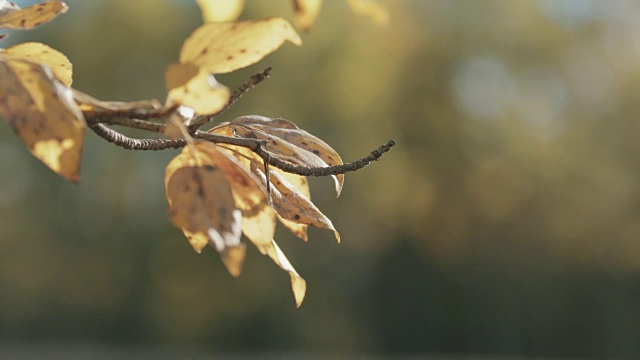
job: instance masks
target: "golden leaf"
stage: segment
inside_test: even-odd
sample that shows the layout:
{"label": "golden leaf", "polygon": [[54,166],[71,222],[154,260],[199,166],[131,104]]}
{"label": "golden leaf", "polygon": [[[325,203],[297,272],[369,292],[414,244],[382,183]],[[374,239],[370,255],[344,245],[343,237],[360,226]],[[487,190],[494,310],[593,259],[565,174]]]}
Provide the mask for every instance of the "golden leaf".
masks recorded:
{"label": "golden leaf", "polygon": [[226,151],[220,146],[205,142],[196,144],[198,151],[206,155],[213,165],[221,170],[226,176],[231,187],[236,206],[242,213],[243,218],[242,223],[242,230],[245,235],[260,251],[264,253],[271,242],[275,231],[275,213],[268,203],[267,198],[265,193],[259,184],[259,180],[247,167],[242,165],[234,156]]}
{"label": "golden leaf", "polygon": [[[336,151],[320,139],[299,128],[291,122],[283,119],[270,119],[265,117],[252,115],[236,118],[229,125],[242,136],[255,138],[269,141],[264,148],[273,156],[284,161],[288,161],[295,165],[302,165],[312,167],[321,167],[334,166],[343,164],[342,159]],[[333,175],[338,197],[344,185],[344,174]]]}
{"label": "golden leaf", "polygon": [[6,49],[1,50],[0,54],[4,54],[8,58],[15,59],[26,60],[43,65],[47,65],[53,72],[57,79],[69,88],[72,83],[72,64],[66,56],[58,51],[48,46],[41,43],[31,42],[16,45]]}
{"label": "golden leaf", "polygon": [[316,19],[320,11],[322,4],[322,0],[294,0],[295,21],[298,26],[304,30],[309,30],[312,26]]}
{"label": "golden leaf", "polygon": [[379,25],[384,25],[388,24],[389,20],[389,15],[387,9],[383,6],[373,1],[369,0],[348,0],[348,4],[350,5],[352,9],[357,15],[364,16],[369,18]]}
{"label": "golden leaf", "polygon": [[[268,247],[269,247],[274,236],[276,227],[276,213],[267,201],[265,189],[258,187],[261,193],[260,198],[260,203],[247,203],[248,206],[240,207],[243,213],[242,229],[243,233],[258,249],[262,253],[266,256]],[[233,157],[243,170],[250,173],[254,182],[257,178],[250,171],[252,161],[259,162],[262,160],[248,148],[225,144],[218,146],[219,150]],[[233,133],[230,128],[226,126],[210,129],[210,132],[221,135],[233,137]],[[234,197],[237,192],[241,189],[234,190]]]}
{"label": "golden leaf", "polygon": [[240,242],[241,230],[241,212],[236,208],[230,185],[225,174],[219,169],[215,167],[208,155],[202,152],[198,146],[186,148],[170,162],[166,169],[165,182],[165,193],[169,203],[171,220],[178,227],[182,229],[195,251],[199,253],[208,244],[215,248],[221,255],[223,261],[231,275],[238,276],[244,259],[244,250],[232,248],[244,247]]}
{"label": "golden leaf", "polygon": [[287,21],[281,18],[275,17],[260,20],[233,22],[218,22],[208,23],[198,28],[187,38],[182,47],[178,64],[171,64],[165,74],[166,85],[169,90],[167,103],[184,105],[193,108],[197,114],[212,114],[217,112],[225,106],[230,97],[230,90],[216,81],[212,74],[227,73],[254,64],[281,46],[286,40],[298,45],[302,44],[299,36]]}
{"label": "golden leaf", "polygon": [[203,25],[194,31],[185,41],[180,54],[180,63],[192,65],[200,69],[216,74],[228,73],[238,69],[246,67],[255,63],[276,50],[286,41],[300,46],[302,41],[291,25],[285,19],[277,17],[263,19],[234,22],[210,23]]}
{"label": "golden leaf", "polygon": [[212,114],[217,112],[223,108],[227,103],[231,95],[230,89],[218,82],[212,74],[207,71],[188,64],[171,64],[167,70],[165,77],[168,89],[170,89],[168,96],[168,105],[175,103],[189,107],[199,114]]}
{"label": "golden leaf", "polygon": [[267,251],[268,256],[279,266],[284,270],[288,272],[290,276],[292,289],[296,303],[296,307],[300,307],[304,299],[306,292],[306,282],[296,271],[277,245],[275,241],[272,241]]}
{"label": "golden leaf", "polygon": [[65,3],[58,1],[49,1],[38,4],[22,9],[17,6],[13,3],[6,0],[0,0],[0,28],[13,29],[31,29],[45,23],[50,21],[56,17],[61,13],[64,13],[69,9]]}
{"label": "golden leaf", "polygon": [[82,148],[83,144],[85,123],[82,113],[74,101],[71,90],[58,81],[49,68],[26,60],[12,59],[5,54],[0,54],[0,76],[3,80],[0,84],[0,113],[13,127],[15,131],[31,153],[55,172],[69,180],[77,183]]}
{"label": "golden leaf", "polygon": [[213,22],[234,21],[240,16],[245,5],[245,0],[196,0],[201,9],[204,23]]}

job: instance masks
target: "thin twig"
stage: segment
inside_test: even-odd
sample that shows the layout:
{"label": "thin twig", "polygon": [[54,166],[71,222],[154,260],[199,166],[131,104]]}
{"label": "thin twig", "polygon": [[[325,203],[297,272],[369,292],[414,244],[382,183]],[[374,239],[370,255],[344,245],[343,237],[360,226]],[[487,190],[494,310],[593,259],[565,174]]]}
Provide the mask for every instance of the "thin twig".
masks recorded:
{"label": "thin twig", "polygon": [[190,132],[194,132],[201,127],[209,122],[214,118],[227,110],[232,106],[245,94],[263,81],[269,78],[272,68],[269,67],[253,75],[233,92],[226,105],[220,110],[214,114],[208,115],[200,115],[193,119],[188,127]]}
{"label": "thin twig", "polygon": [[132,138],[122,134],[100,123],[89,123],[88,125],[91,130],[104,139],[126,149],[133,150],[151,150],[153,151],[169,149],[179,149],[184,147],[188,143],[183,139],[177,139],[173,140],[167,139],[142,139]]}
{"label": "thin twig", "polygon": [[287,172],[303,176],[323,176],[336,175],[359,170],[370,164],[371,162],[379,160],[383,154],[389,151],[397,143],[393,140],[389,140],[387,143],[382,145],[368,155],[362,158],[352,162],[329,167],[316,167],[296,166],[273,157],[261,146],[256,150],[253,151],[271,165]]}

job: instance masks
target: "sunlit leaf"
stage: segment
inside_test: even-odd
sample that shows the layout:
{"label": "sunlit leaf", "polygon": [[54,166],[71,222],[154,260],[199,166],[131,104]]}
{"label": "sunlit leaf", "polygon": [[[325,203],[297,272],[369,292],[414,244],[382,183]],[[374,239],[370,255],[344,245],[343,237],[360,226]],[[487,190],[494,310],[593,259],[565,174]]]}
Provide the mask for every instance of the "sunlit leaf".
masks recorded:
{"label": "sunlit leaf", "polygon": [[200,69],[216,74],[227,73],[254,64],[277,49],[286,41],[296,44],[301,46],[302,41],[291,25],[285,19],[277,17],[263,19],[234,22],[210,23],[203,25],[194,31],[184,43],[180,55],[180,63],[192,65]]}
{"label": "sunlit leaf", "polygon": [[215,145],[211,143],[200,143],[195,145],[200,153],[206,154],[213,165],[224,173],[230,183],[236,207],[241,210],[243,218],[242,223],[242,230],[245,235],[261,252],[265,252],[270,243],[273,238],[276,224],[275,219],[275,213],[268,203],[267,198],[265,193],[259,184],[259,180],[254,174],[250,172],[249,168],[243,165],[230,152],[225,151],[223,147]]}
{"label": "sunlit leaf", "polygon": [[22,43],[3,50],[0,53],[8,58],[15,59],[28,60],[35,63],[46,65],[51,69],[58,80],[67,87],[71,86],[72,80],[72,64],[66,56],[58,51],[42,43],[30,42],[26,43]]}
{"label": "sunlit leaf", "polygon": [[[342,159],[336,151],[323,141],[301,129],[291,122],[283,119],[270,119],[265,117],[252,115],[240,117],[233,120],[230,126],[243,137],[252,137],[269,141],[265,147],[273,156],[296,165],[302,165],[312,167],[319,167],[334,166],[343,164]],[[337,196],[339,196],[344,184],[344,174],[334,175]]]}
{"label": "sunlit leaf", "polygon": [[388,24],[389,20],[389,15],[387,9],[383,6],[371,0],[347,0],[353,11],[358,15],[368,17],[373,20],[376,24],[380,25],[384,25]]}
{"label": "sunlit leaf", "polygon": [[190,107],[198,114],[212,114],[217,112],[223,108],[229,100],[231,93],[227,87],[217,81],[213,75],[207,71],[201,70],[189,64],[173,64],[169,66],[165,75],[168,89],[170,89],[168,96],[168,106],[174,103]]}
{"label": "sunlit leaf", "polygon": [[221,255],[222,259],[231,275],[238,276],[244,259],[244,250],[230,248],[244,247],[240,242],[241,230],[241,212],[236,208],[230,185],[224,172],[217,168],[206,153],[202,153],[198,147],[194,146],[185,149],[169,163],[166,170],[165,181],[165,192],[169,203],[171,219],[176,226],[181,228],[196,252],[200,252],[208,244],[215,248]]}
{"label": "sunlit leaf", "polygon": [[240,16],[245,5],[245,0],[196,0],[201,9],[204,23],[213,22],[234,21]]}
{"label": "sunlit leaf", "polygon": [[84,136],[85,123],[82,113],[74,101],[71,90],[58,81],[49,68],[29,61],[8,58],[4,55],[0,55],[0,113],[13,127],[16,133],[33,155],[44,163],[55,172],[69,180],[77,182]]}
{"label": "sunlit leaf", "polygon": [[38,4],[22,9],[12,2],[5,0],[0,0],[0,28],[13,29],[31,29],[52,20],[60,14],[65,12],[69,9],[65,3],[58,1],[49,1]]}
{"label": "sunlit leaf", "polygon": [[309,30],[312,26],[316,19],[320,11],[322,4],[322,0],[294,0],[295,20],[297,25],[304,30]]}
{"label": "sunlit leaf", "polygon": [[296,303],[296,307],[300,307],[304,299],[306,292],[306,282],[296,271],[277,245],[275,241],[272,241],[268,249],[267,254],[276,264],[289,273],[291,280],[291,284]]}

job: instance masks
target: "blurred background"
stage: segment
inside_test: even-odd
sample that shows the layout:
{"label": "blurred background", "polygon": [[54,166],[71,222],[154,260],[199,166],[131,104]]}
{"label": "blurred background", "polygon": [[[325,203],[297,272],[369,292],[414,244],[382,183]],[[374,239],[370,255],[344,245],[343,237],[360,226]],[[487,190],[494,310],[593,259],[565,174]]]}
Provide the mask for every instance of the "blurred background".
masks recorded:
{"label": "blurred background", "polygon": [[[300,49],[289,44],[257,65],[217,78],[233,89],[255,72],[272,65],[272,77],[244,97],[220,121],[248,114],[287,118],[331,144],[349,162],[393,138],[399,144],[379,162],[347,176],[343,194],[336,200],[331,179],[312,179],[313,200],[342,233],[343,244],[337,245],[331,232],[312,229],[307,244],[279,228],[276,240],[309,286],[305,303],[296,311],[288,275],[251,246],[242,276],[232,280],[211,248],[198,255],[168,219],[163,190],[164,167],[177,152],[133,152],[112,146],[88,131],[79,186],[66,183],[29,155],[7,124],[0,127],[0,358],[17,358],[182,358],[311,356],[318,357],[380,357],[413,356],[441,358],[640,358],[640,58],[640,2],[628,1],[566,0],[403,0],[379,1],[389,8],[391,23],[384,28],[352,13],[345,1],[326,1],[314,27],[302,36],[305,43]],[[202,21],[194,0],[68,1],[70,12],[32,32],[12,33],[2,46],[25,41],[42,41],[65,53],[74,64],[74,87],[105,100],[164,99],[163,69],[177,58],[181,43]],[[249,1],[242,20],[277,15],[293,19],[290,1]]]}

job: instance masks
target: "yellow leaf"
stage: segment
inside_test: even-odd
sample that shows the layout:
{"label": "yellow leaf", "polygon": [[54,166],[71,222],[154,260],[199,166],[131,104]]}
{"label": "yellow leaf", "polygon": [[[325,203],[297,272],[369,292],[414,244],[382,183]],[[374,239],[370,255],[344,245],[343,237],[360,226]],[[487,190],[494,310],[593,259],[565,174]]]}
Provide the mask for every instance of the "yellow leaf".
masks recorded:
{"label": "yellow leaf", "polygon": [[211,73],[188,64],[173,64],[169,66],[165,75],[167,86],[170,90],[167,98],[168,105],[174,104],[178,104],[192,108],[197,114],[212,114],[217,112],[223,108],[227,103],[231,94],[230,90],[225,86],[218,82]]}
{"label": "yellow leaf", "polygon": [[69,9],[65,3],[58,1],[49,1],[38,4],[22,9],[17,6],[13,3],[6,0],[0,0],[0,28],[13,29],[31,29],[45,23],[50,21],[56,17],[61,13],[64,13]]}
{"label": "yellow leaf", "polygon": [[246,245],[241,242],[238,246],[228,247],[226,248],[220,253],[221,259],[231,276],[238,277],[241,273],[245,258],[246,252]]}
{"label": "yellow leaf", "polygon": [[373,20],[376,24],[380,25],[384,25],[388,24],[389,20],[389,15],[387,9],[383,6],[371,0],[348,0],[348,3],[351,7],[354,12],[358,15],[368,17]]}
{"label": "yellow leaf", "polygon": [[274,17],[270,18],[247,21],[214,23],[204,24],[194,31],[184,43],[180,55],[180,63],[192,65],[202,70],[215,74],[228,73],[252,65],[279,48],[285,41],[289,41],[297,45],[301,45],[302,41],[289,22],[282,18]]}
{"label": "yellow leaf", "polygon": [[50,47],[41,43],[31,42],[16,45],[7,49],[2,50],[0,54],[4,54],[8,58],[26,60],[49,66],[58,80],[68,87],[71,86],[72,80],[72,65],[68,58],[65,55]]}
{"label": "yellow leaf", "polygon": [[165,181],[165,193],[169,203],[171,220],[177,227],[181,228],[196,252],[200,252],[208,243],[219,252],[230,274],[234,276],[239,275],[244,257],[244,250],[234,249],[243,246],[240,242],[241,230],[241,212],[236,208],[230,185],[224,173],[219,169],[215,167],[207,154],[203,154],[197,146],[185,149],[169,163],[166,170]]}
{"label": "yellow leaf", "polygon": [[275,241],[272,241],[268,249],[267,254],[276,264],[289,273],[291,280],[292,289],[296,303],[296,307],[300,307],[304,299],[306,292],[306,282],[296,271],[277,245]]}
{"label": "yellow leaf", "polygon": [[322,0],[294,0],[295,21],[298,26],[304,30],[309,30],[312,26],[316,19],[320,11],[322,4]]}
{"label": "yellow leaf", "polygon": [[198,151],[207,156],[213,165],[221,170],[226,176],[231,186],[236,206],[242,213],[243,218],[242,227],[243,232],[248,239],[262,252],[266,251],[274,235],[276,223],[275,220],[275,213],[268,203],[266,195],[259,184],[259,180],[248,168],[244,166],[232,155],[225,151],[223,147],[206,142],[196,144]]}
{"label": "yellow leaf", "polygon": [[201,9],[204,23],[213,22],[234,21],[240,16],[245,5],[245,0],[196,0]]}
{"label": "yellow leaf", "polygon": [[56,79],[50,69],[29,61],[9,58],[5,55],[0,55],[0,91],[0,113],[13,127],[16,133],[33,155],[47,165],[53,171],[71,181],[77,182],[84,135],[85,122],[80,110],[74,101],[71,90]]}

